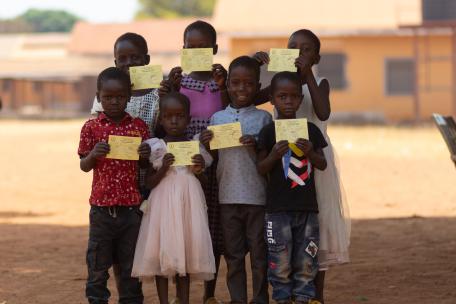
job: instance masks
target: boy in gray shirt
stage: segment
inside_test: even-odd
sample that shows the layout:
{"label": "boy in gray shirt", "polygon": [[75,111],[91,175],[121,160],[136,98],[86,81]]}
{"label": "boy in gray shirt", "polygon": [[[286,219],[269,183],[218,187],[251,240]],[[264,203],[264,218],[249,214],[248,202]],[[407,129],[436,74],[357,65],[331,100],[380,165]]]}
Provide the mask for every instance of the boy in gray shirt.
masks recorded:
{"label": "boy in gray shirt", "polygon": [[[251,303],[268,303],[267,268],[267,252],[264,237],[264,224],[266,193],[266,180],[256,171],[256,144],[259,132],[266,125],[272,122],[272,117],[268,112],[257,109],[254,105],[254,98],[260,88],[259,77],[259,64],[253,59],[246,56],[237,58],[230,64],[227,85],[231,103],[227,108],[214,114],[211,119],[211,125],[217,125],[236,122],[240,122],[243,136],[239,139],[242,146],[223,149],[216,151],[218,157],[217,178],[219,185],[219,199],[221,206],[221,223],[224,236],[225,256],[228,270],[227,277],[227,283],[232,303],[248,303],[247,294],[247,282],[245,266],[245,253],[250,252],[252,275],[253,298]],[[206,130],[201,133],[200,142],[209,149],[209,144],[214,135],[211,131]]]}

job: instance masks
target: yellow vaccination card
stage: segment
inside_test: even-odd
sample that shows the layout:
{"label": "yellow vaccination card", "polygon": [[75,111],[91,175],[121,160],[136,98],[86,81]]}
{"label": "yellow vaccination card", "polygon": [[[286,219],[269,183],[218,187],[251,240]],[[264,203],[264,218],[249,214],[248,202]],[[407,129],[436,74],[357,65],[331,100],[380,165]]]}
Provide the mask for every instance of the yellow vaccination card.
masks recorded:
{"label": "yellow vaccination card", "polygon": [[268,71],[272,71],[277,72],[285,71],[296,72],[297,70],[295,65],[295,61],[299,56],[299,49],[285,49],[271,48],[269,55],[270,61],[268,67]]}
{"label": "yellow vaccination card", "polygon": [[212,150],[240,146],[242,145],[239,140],[242,136],[241,124],[238,122],[233,123],[211,126],[206,127],[213,132],[214,136],[210,143],[210,149]]}
{"label": "yellow vaccination card", "polygon": [[108,143],[110,147],[110,152],[106,156],[106,158],[126,160],[139,160],[139,155],[137,151],[141,143],[142,139],[141,137],[118,136],[114,135],[109,135]]}
{"label": "yellow vaccination card", "polygon": [[211,71],[213,62],[213,48],[194,48],[192,49],[182,49],[181,54],[181,67],[186,73],[197,71]]}
{"label": "yellow vaccination card", "polygon": [[286,140],[290,143],[295,143],[298,138],[308,139],[308,130],[307,119],[303,118],[301,119],[281,119],[275,120],[276,141]]}
{"label": "yellow vaccination card", "polygon": [[130,67],[129,69],[132,86],[132,90],[138,90],[154,88],[160,88],[160,83],[163,79],[163,75],[162,70],[160,65],[149,65],[147,66],[142,66]]}
{"label": "yellow vaccination card", "polygon": [[182,142],[171,142],[167,143],[167,152],[173,154],[175,160],[172,166],[181,166],[192,165],[192,157],[195,155],[200,153],[199,146],[199,141],[184,141]]}

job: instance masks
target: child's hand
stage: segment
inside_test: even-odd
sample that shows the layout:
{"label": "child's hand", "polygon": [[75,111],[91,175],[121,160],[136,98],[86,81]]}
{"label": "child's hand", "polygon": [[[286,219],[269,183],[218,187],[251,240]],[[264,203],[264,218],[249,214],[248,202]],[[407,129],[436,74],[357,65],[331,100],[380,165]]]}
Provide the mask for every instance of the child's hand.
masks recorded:
{"label": "child's hand", "polygon": [[110,147],[108,143],[104,142],[98,142],[95,146],[90,153],[93,158],[98,159],[102,157],[104,157],[109,153],[110,149]]}
{"label": "child's hand", "polygon": [[313,150],[313,145],[310,141],[305,139],[299,138],[296,142],[296,146],[305,154],[302,156],[307,157]]}
{"label": "child's hand", "polygon": [[254,136],[250,135],[243,135],[239,140],[241,144],[245,145],[246,146],[254,146],[256,145],[256,141]]}
{"label": "child's hand", "polygon": [[212,131],[206,129],[201,132],[199,139],[201,144],[203,144],[209,151],[209,144],[211,140],[212,140],[214,135]]}
{"label": "child's hand", "polygon": [[171,92],[173,88],[171,82],[168,80],[162,80],[160,84],[160,88],[158,90],[158,94],[160,99],[162,98]]}
{"label": "child's hand", "polygon": [[306,77],[312,73],[312,69],[311,69],[314,63],[313,59],[308,56],[302,55],[300,55],[295,61],[295,66],[297,67],[301,77],[303,78]]}
{"label": "child's hand", "polygon": [[168,76],[168,80],[169,80],[172,86],[172,87],[175,91],[179,91],[180,89],[181,82],[182,78],[182,72],[183,72],[182,68],[179,66],[177,67],[172,68]]}
{"label": "child's hand", "polygon": [[270,153],[271,157],[276,160],[277,160],[281,159],[284,155],[289,150],[288,141],[284,140],[281,140],[275,144]]}
{"label": "child's hand", "polygon": [[191,168],[193,173],[195,174],[199,174],[202,173],[205,167],[205,162],[203,157],[201,154],[197,154],[192,157],[192,162],[193,164]]}
{"label": "child's hand", "polygon": [[163,158],[162,163],[162,169],[166,171],[170,168],[170,166],[174,163],[175,159],[174,155],[170,153],[166,153]]}
{"label": "child's hand", "polygon": [[213,64],[212,67],[212,73],[214,80],[217,84],[220,90],[225,90],[226,88],[227,71],[226,70],[221,64]]}
{"label": "child's hand", "polygon": [[260,65],[260,66],[264,64],[269,64],[270,60],[268,53],[261,51],[256,53],[255,53],[253,57],[256,61],[257,60]]}
{"label": "child's hand", "polygon": [[143,142],[138,148],[138,152],[140,159],[148,159],[150,157],[151,151],[150,145],[145,142]]}

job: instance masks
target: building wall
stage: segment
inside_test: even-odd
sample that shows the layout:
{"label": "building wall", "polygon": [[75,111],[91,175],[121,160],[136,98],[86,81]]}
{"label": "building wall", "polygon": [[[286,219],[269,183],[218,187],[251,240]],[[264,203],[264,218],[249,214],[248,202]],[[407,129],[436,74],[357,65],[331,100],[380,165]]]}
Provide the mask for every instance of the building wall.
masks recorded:
{"label": "building wall", "polygon": [[0,93],[5,111],[20,112],[27,108],[33,108],[37,111],[56,112],[66,112],[77,113],[82,111],[86,111],[90,108],[95,92],[95,80],[91,77],[84,77],[79,80],[67,81],[34,80],[28,79],[0,79]]}
{"label": "building wall", "polygon": [[[367,113],[375,113],[383,117],[388,121],[400,121],[415,119],[414,100],[413,94],[391,96],[386,93],[386,61],[390,59],[409,59],[414,60],[414,42],[412,36],[342,36],[340,37],[322,37],[322,53],[340,53],[345,54],[346,58],[345,72],[347,81],[346,89],[337,90],[333,89],[331,93],[332,108],[334,112]],[[437,112],[449,115],[454,114],[452,105],[451,84],[451,36],[440,35],[419,38],[419,44],[420,59],[417,68],[419,80],[419,96],[422,119],[428,119],[433,112]],[[232,38],[231,58],[245,54],[251,54],[259,50],[267,50],[273,47],[286,47],[287,37],[279,37],[275,38]]]}

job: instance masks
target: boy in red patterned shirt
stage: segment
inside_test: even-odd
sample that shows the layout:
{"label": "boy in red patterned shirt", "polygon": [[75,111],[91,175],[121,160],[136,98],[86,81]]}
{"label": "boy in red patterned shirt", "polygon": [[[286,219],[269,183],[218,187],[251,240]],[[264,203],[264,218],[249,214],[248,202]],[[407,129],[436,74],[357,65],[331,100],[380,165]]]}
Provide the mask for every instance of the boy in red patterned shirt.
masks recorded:
{"label": "boy in red patterned shirt", "polygon": [[120,279],[118,283],[119,303],[143,303],[143,296],[140,282],[135,278],[130,277],[136,242],[140,226],[142,212],[138,209],[142,199],[137,185],[138,165],[143,168],[147,167],[150,154],[150,146],[144,143],[138,147],[139,161],[105,158],[111,149],[108,143],[109,135],[140,137],[143,141],[149,138],[149,132],[146,123],[138,118],[133,118],[124,111],[131,94],[129,75],[117,68],[109,68],[100,73],[97,82],[97,98],[102,104],[104,111],[96,118],[88,120],[82,128],[78,152],[80,159],[80,168],[85,172],[93,171],[93,179],[91,196],[89,201],[91,205],[90,216],[89,238],[87,254],[88,277],[86,287],[86,293],[89,303],[108,303],[110,293],[107,287],[108,271],[114,261],[119,264],[120,272]]}

